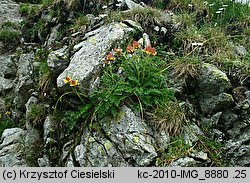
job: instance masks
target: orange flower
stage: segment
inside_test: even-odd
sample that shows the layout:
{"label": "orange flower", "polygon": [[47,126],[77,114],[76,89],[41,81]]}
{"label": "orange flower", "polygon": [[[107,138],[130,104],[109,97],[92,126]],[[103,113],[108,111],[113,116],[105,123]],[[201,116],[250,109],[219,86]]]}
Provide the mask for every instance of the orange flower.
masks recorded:
{"label": "orange flower", "polygon": [[134,48],[130,45],[128,45],[126,49],[126,52],[130,54],[134,53]]}
{"label": "orange flower", "polygon": [[67,84],[72,81],[71,80],[70,76],[65,76],[67,77],[62,81],[65,81],[63,82]]}
{"label": "orange flower", "polygon": [[155,48],[151,48],[151,53],[154,57],[157,53],[157,51],[156,53]]}
{"label": "orange flower", "polygon": [[114,61],[115,59],[115,58],[112,53],[113,52],[108,52],[107,56],[106,61]]}
{"label": "orange flower", "polygon": [[132,44],[134,49],[136,49],[140,48],[140,44],[136,41],[132,41],[134,42]]}
{"label": "orange flower", "polygon": [[71,80],[70,82],[70,86],[72,86],[73,87],[78,85],[78,80]]}
{"label": "orange flower", "polygon": [[114,51],[116,55],[121,55],[123,50],[120,48],[114,48]]}
{"label": "orange flower", "polygon": [[146,53],[146,54],[155,56],[157,53],[155,50],[155,48],[153,48],[149,45],[147,46],[146,47],[144,50]]}

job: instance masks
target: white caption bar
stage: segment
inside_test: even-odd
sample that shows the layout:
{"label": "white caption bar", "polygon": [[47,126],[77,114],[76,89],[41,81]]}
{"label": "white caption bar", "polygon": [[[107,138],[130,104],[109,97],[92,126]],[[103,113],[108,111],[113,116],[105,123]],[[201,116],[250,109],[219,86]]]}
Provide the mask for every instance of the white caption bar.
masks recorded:
{"label": "white caption bar", "polygon": [[0,183],[21,182],[30,182],[57,183],[79,182],[96,183],[124,183],[122,182],[131,183],[192,183],[202,183],[200,182],[209,183],[245,183],[250,182],[250,167],[237,167],[205,168],[201,167],[186,168],[181,167],[179,168],[167,168],[151,167],[115,168],[110,167],[108,168],[84,168],[86,167],[78,168],[50,168],[33,168],[29,167],[25,168],[24,167],[20,168],[4,168],[0,168]]}

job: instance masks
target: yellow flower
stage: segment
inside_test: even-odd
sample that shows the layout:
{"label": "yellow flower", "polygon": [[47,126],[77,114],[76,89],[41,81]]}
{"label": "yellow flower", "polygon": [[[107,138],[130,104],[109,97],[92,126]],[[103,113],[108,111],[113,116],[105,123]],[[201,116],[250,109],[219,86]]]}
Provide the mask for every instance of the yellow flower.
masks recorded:
{"label": "yellow flower", "polygon": [[71,80],[70,82],[70,86],[72,86],[73,87],[78,85],[78,80]]}
{"label": "yellow flower", "polygon": [[9,115],[10,117],[11,113],[10,111],[6,111],[5,113],[8,117]]}
{"label": "yellow flower", "polygon": [[67,84],[72,81],[71,80],[70,76],[66,76],[66,79],[62,80],[65,81],[63,82]]}

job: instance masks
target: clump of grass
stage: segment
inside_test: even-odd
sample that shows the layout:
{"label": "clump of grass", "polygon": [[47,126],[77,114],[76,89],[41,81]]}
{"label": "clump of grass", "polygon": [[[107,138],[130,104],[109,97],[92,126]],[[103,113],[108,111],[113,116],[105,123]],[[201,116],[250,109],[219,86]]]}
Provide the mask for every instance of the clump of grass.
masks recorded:
{"label": "clump of grass", "polygon": [[159,24],[164,24],[166,20],[163,18],[161,10],[150,7],[144,7],[146,8],[141,8],[133,9],[127,13],[126,14],[125,16],[141,24],[142,26],[147,28],[152,27]]}
{"label": "clump of grass", "polygon": [[123,20],[123,16],[121,12],[122,11],[109,11],[107,12],[106,23],[117,22],[121,22]]}
{"label": "clump of grass", "polygon": [[13,122],[10,118],[10,117],[7,116],[7,118],[5,114],[5,116],[0,113],[0,137],[1,137],[4,130],[8,128],[13,128],[14,127],[14,123]]}
{"label": "clump of grass", "polygon": [[192,57],[182,57],[178,58],[173,62],[169,64],[170,66],[173,70],[173,75],[178,79],[184,80],[184,81],[186,84],[189,79],[194,79],[198,77],[199,75],[200,64],[201,62],[198,58]]}
{"label": "clump of grass", "polygon": [[173,136],[171,140],[166,149],[161,151],[160,153],[161,155],[156,160],[156,166],[163,167],[169,166],[170,165],[176,160],[180,158],[188,156],[192,150],[192,147],[185,143],[185,139],[184,139],[183,135],[179,134],[180,135]]}
{"label": "clump of grass", "polygon": [[179,105],[177,101],[173,102],[171,102],[165,105],[155,109],[154,112],[154,113],[147,112],[146,114],[148,119],[150,123],[157,127],[158,129],[163,130],[167,132],[171,135],[174,135],[180,133],[180,131],[183,126],[187,121],[185,114],[185,112]]}
{"label": "clump of grass", "polygon": [[74,31],[73,32],[81,30],[85,30],[88,24],[89,24],[89,20],[88,19],[84,14],[80,13],[78,14],[77,15],[77,19],[76,17],[73,21],[73,24],[70,26],[70,30]]}
{"label": "clump of grass", "polygon": [[202,46],[203,53],[206,54],[212,54],[218,52],[223,52],[228,49],[231,49],[229,42],[229,36],[228,36],[223,32],[221,28],[217,27],[212,27],[209,25],[207,25],[200,28],[194,27],[196,26],[189,27],[186,29],[176,33],[175,36],[175,41],[179,46],[180,44],[184,47],[182,49],[187,53],[191,51],[194,52],[193,48],[195,50],[199,48],[199,45]]}
{"label": "clump of grass", "polygon": [[32,104],[31,109],[27,116],[28,120],[31,122],[34,127],[41,127],[43,124],[44,119],[45,121],[46,115],[46,107],[42,104]]}
{"label": "clump of grass", "polygon": [[0,50],[1,51],[7,51],[15,49],[20,41],[21,35],[21,33],[17,31],[19,30],[13,29],[13,26],[9,27],[6,27],[6,23],[4,26],[1,26],[0,35],[0,42],[2,42],[3,43],[5,47],[1,48],[4,50]]}
{"label": "clump of grass", "polygon": [[184,28],[194,26],[195,24],[196,19],[196,15],[195,13],[191,13],[183,12],[184,13],[180,13],[176,15],[173,17],[173,21],[177,23],[180,23]]}

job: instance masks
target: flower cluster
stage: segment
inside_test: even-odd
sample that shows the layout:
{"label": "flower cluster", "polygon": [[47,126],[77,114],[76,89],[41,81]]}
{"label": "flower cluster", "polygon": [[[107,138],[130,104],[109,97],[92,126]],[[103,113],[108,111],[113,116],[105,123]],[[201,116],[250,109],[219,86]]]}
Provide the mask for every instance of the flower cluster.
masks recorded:
{"label": "flower cluster", "polygon": [[78,84],[78,80],[76,79],[77,80],[72,80],[70,76],[65,76],[67,77],[63,80],[64,82],[64,83],[68,84],[69,83],[71,87],[77,86]]}
{"label": "flower cluster", "polygon": [[149,45],[147,46],[146,47],[144,50],[146,53],[146,54],[154,56],[158,53],[154,50],[156,49],[154,48]]}
{"label": "flower cluster", "polygon": [[[105,59],[104,64],[114,63],[116,59],[116,57],[118,57],[122,56],[123,52],[123,49],[122,49],[118,47],[116,48],[114,48],[113,52],[108,52]],[[141,46],[139,42],[134,40],[131,45],[130,43],[126,48],[126,53],[129,54],[134,54],[136,50],[141,49]],[[144,50],[143,51],[147,54],[153,56],[155,56],[157,53],[154,48],[150,46],[146,46]]]}

